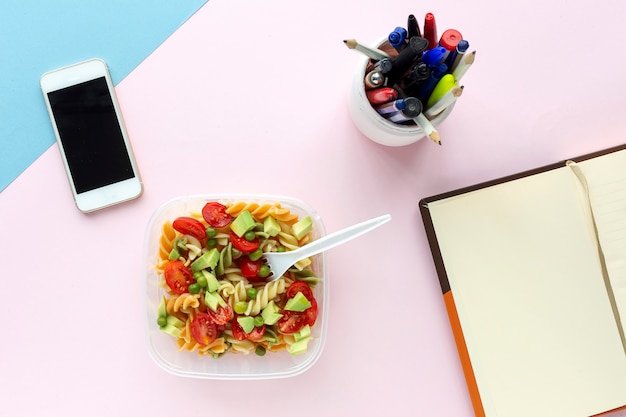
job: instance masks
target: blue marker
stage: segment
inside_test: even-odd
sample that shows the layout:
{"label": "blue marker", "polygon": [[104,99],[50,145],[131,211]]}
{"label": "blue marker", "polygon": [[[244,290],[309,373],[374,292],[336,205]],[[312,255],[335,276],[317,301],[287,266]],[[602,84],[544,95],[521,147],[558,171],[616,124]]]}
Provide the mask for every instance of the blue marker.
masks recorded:
{"label": "blue marker", "polygon": [[406,107],[398,112],[393,113],[388,116],[388,120],[397,123],[401,123],[406,122],[412,120],[420,115],[422,111],[423,106],[421,101],[414,97],[407,97],[405,100]]}
{"label": "blue marker", "polygon": [[378,113],[382,115],[386,115],[392,113],[398,112],[405,109],[406,105],[405,99],[401,98],[375,107],[375,108]]}
{"label": "blue marker", "polygon": [[389,44],[393,47],[398,51],[402,50],[406,46],[407,30],[402,27],[397,27],[389,34],[388,39]]}
{"label": "blue marker", "polygon": [[430,95],[439,81],[447,72],[447,64],[440,64],[432,69],[431,73],[428,79],[422,82],[417,90],[416,96],[422,103],[426,103]]}
{"label": "blue marker", "polygon": [[422,58],[422,62],[426,63],[430,68],[434,68],[443,63],[447,50],[443,47],[436,47],[424,52]]}
{"label": "blue marker", "polygon": [[445,61],[445,63],[452,72],[458,63],[469,47],[469,42],[466,40],[460,40],[454,50],[448,54],[448,56]]}

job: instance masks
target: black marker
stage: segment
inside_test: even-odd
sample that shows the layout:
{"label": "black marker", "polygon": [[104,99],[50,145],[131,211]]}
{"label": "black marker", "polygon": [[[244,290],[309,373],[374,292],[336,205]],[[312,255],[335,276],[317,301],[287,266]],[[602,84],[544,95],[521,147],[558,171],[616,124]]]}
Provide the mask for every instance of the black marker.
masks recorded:
{"label": "black marker", "polygon": [[430,77],[431,70],[427,64],[423,62],[419,62],[400,80],[399,85],[406,95],[410,96],[414,96],[420,84],[424,81]]}
{"label": "black marker", "polygon": [[391,85],[408,71],[411,66],[415,64],[422,54],[428,45],[428,41],[426,39],[419,37],[414,37],[409,40],[408,45],[394,58],[391,61],[393,65],[392,69],[387,75],[390,80]]}
{"label": "black marker", "polygon": [[413,14],[409,14],[407,24],[408,37],[409,39],[416,36],[418,37],[422,37],[420,29],[417,20]]}

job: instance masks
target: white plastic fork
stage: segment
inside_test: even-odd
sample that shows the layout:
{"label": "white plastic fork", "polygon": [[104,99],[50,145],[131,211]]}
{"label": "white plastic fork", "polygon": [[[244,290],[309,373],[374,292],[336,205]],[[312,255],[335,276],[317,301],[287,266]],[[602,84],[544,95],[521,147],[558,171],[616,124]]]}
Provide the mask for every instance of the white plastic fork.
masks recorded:
{"label": "white plastic fork", "polygon": [[268,283],[279,278],[292,266],[299,260],[318,254],[348,241],[374,229],[391,220],[391,215],[387,214],[348,227],[322,237],[292,251],[282,252],[270,252],[264,253],[265,262],[270,268],[271,274],[267,279]]}

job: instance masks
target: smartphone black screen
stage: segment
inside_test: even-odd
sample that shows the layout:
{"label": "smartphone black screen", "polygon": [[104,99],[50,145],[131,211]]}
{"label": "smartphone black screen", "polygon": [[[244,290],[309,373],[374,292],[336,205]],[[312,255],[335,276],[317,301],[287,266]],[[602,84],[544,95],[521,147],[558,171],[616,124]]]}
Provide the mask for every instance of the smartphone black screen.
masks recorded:
{"label": "smartphone black screen", "polygon": [[110,94],[104,77],[96,79],[48,93],[49,100],[63,147],[64,152],[74,184],[77,193],[82,193],[131,178],[135,176]]}

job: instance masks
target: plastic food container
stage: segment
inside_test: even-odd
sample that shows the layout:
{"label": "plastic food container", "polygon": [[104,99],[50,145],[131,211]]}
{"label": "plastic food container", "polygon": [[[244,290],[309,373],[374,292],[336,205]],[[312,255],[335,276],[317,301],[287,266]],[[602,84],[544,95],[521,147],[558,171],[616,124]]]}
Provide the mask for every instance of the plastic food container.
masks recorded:
{"label": "plastic food container", "polygon": [[[367,137],[373,141],[386,146],[405,146],[416,142],[426,136],[425,132],[421,127],[414,125],[405,125],[392,122],[386,119],[377,112],[371,105],[367,99],[364,80],[370,59],[364,56],[359,62],[353,77],[352,84],[348,98],[348,109],[352,119],[357,128]],[[454,108],[453,103],[430,121],[436,127],[440,124],[447,118]],[[391,48],[386,41],[381,41],[376,44],[381,45],[383,50]]]}
{"label": "plastic food container", "polygon": [[207,201],[233,202],[238,201],[263,203],[264,202],[277,202],[302,218],[308,215],[313,219],[313,237],[317,239],[325,234],[325,228],[319,215],[310,207],[301,201],[289,197],[265,195],[214,195],[208,194],[176,198],[165,203],[153,213],[146,228],[144,248],[146,340],[149,353],[158,366],[166,371],[179,376],[210,379],[243,380],[282,378],[298,375],[313,366],[320,356],[323,349],[328,319],[328,278],[326,264],[323,253],[313,257],[311,267],[320,279],[313,292],[318,303],[318,316],[315,324],[311,330],[312,339],[309,343],[306,352],[292,356],[288,351],[268,352],[263,356],[258,356],[253,352],[246,354],[228,352],[218,359],[185,350],[180,352],[174,338],[160,330],[157,321],[157,308],[165,292],[158,284],[159,278],[155,267],[158,257],[159,243],[163,224],[168,220],[173,221],[176,217],[189,215],[190,212],[199,212]]}

